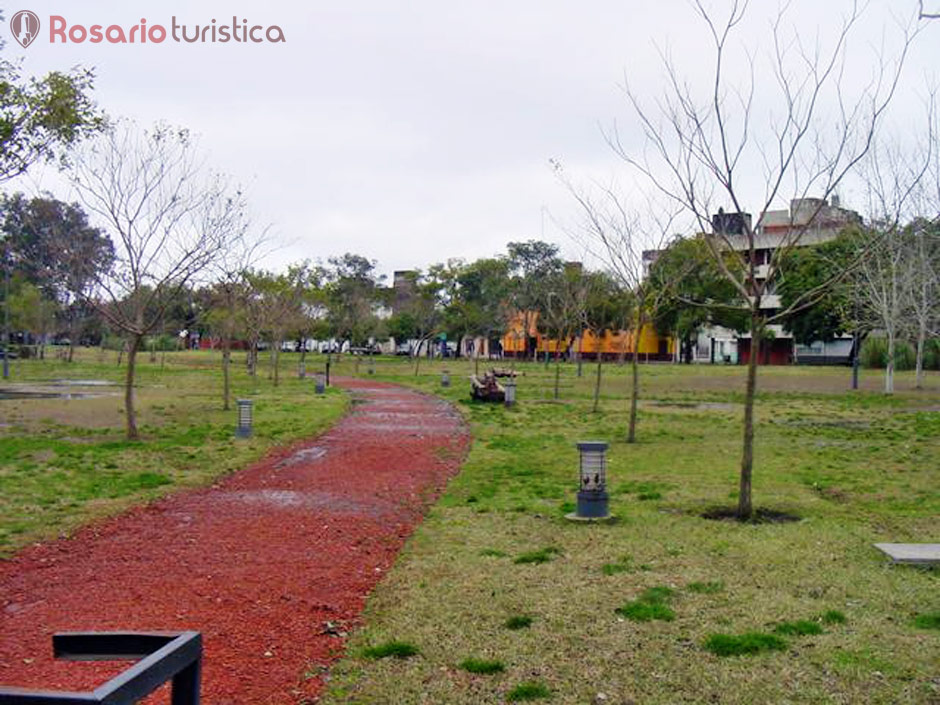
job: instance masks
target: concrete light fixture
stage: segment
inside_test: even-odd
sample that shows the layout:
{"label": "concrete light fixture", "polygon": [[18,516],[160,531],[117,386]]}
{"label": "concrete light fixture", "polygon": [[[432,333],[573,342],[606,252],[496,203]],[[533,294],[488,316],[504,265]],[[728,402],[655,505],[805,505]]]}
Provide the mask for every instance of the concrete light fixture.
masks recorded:
{"label": "concrete light fixture", "polygon": [[441,377],[441,387],[450,387],[450,378],[448,370],[443,370]]}
{"label": "concrete light fixture", "polygon": [[580,458],[579,465],[579,490],[577,494],[577,508],[575,513],[566,515],[566,518],[578,521],[603,521],[611,518],[608,507],[608,495],[606,491],[606,476],[607,462],[606,453],[609,446],[607,442],[595,441],[583,441],[577,443]]}
{"label": "concrete light fixture", "polygon": [[248,438],[252,436],[253,432],[253,401],[246,399],[239,399],[236,401],[237,407],[237,418],[236,437],[241,438]]}
{"label": "concrete light fixture", "polygon": [[326,385],[326,377],[324,372],[321,371],[316,373],[315,378],[315,390],[316,394],[324,394]]}

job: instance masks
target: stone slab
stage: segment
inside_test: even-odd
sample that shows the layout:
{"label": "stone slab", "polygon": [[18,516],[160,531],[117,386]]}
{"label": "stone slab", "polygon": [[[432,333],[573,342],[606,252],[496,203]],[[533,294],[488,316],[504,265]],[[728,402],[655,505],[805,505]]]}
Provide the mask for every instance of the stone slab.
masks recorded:
{"label": "stone slab", "polygon": [[940,543],[919,543],[915,544],[899,543],[877,543],[873,545],[886,554],[896,563],[927,565],[940,565]]}

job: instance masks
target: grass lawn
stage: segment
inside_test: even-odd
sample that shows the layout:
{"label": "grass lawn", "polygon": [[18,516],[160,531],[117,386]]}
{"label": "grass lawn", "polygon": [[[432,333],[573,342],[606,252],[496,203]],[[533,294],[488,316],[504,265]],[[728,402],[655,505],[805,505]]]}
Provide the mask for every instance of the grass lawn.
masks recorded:
{"label": "grass lawn", "polygon": [[[516,409],[469,403],[468,362],[424,363],[417,378],[406,360],[383,359],[375,377],[414,385],[452,400],[468,416],[475,439],[466,464],[369,601],[364,626],[352,636],[346,657],[333,669],[327,703],[495,703],[529,701],[561,703],[940,703],[940,571],[888,565],[872,542],[940,541],[940,375],[931,372],[926,391],[913,391],[908,373],[899,374],[897,395],[884,397],[879,372],[863,371],[863,392],[848,393],[848,369],[764,368],[760,369],[754,493],[755,507],[786,511],[801,518],[797,523],[749,525],[702,519],[705,510],[735,504],[745,369],[734,367],[643,366],[638,444],[625,444],[629,368],[606,364],[601,413],[591,413],[592,366],[578,379],[573,366],[562,367],[561,401],[552,399],[553,368],[523,364]],[[609,488],[616,524],[586,526],[565,521],[576,496],[577,440],[609,440]],[[392,658],[376,657],[388,643],[408,645]],[[440,389],[440,371],[449,368],[453,386]]]}
{"label": "grass lawn", "polygon": [[[316,397],[312,379],[298,380],[291,356],[282,367],[282,382],[275,390],[264,368],[254,380],[245,373],[242,354],[235,354],[233,396],[253,399],[255,435],[249,440],[233,440],[236,410],[222,411],[220,353],[203,352],[171,353],[152,362],[146,352],[138,356],[137,398],[138,421],[143,439],[139,443],[124,440],[122,380],[125,368],[116,365],[116,353],[80,349],[77,361],[71,364],[51,359],[14,361],[10,382],[0,381],[0,390],[41,390],[90,394],[91,398],[0,399],[0,558],[29,543],[51,538],[90,520],[160,496],[179,487],[204,485],[259,458],[272,446],[316,434],[337,419],[346,408],[346,396],[336,390]],[[105,380],[118,386],[61,386],[56,380]]]}

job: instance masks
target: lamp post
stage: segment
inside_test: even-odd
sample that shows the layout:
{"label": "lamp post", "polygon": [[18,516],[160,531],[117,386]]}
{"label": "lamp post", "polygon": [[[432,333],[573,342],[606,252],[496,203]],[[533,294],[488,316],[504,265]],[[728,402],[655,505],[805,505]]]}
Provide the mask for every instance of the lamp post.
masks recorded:
{"label": "lamp post", "polygon": [[514,378],[510,377],[504,385],[504,403],[507,408],[515,405],[516,401],[516,383]]}
{"label": "lamp post", "polygon": [[450,378],[448,370],[443,370],[441,377],[441,386],[446,388],[450,386]]}
{"label": "lamp post", "polygon": [[237,417],[236,438],[248,438],[252,436],[253,430],[252,428],[253,418],[252,408],[253,404],[251,400],[245,399],[239,399],[236,401],[237,407]]}
{"label": "lamp post", "polygon": [[608,507],[608,495],[606,491],[606,472],[607,464],[606,453],[609,446],[607,442],[595,441],[584,441],[576,443],[579,453],[579,490],[577,494],[577,504],[576,513],[565,515],[567,519],[578,521],[600,521],[612,519]]}
{"label": "lamp post", "polygon": [[9,244],[4,249],[4,305],[3,354],[2,373],[3,379],[9,379],[10,330],[9,321],[10,270]]}

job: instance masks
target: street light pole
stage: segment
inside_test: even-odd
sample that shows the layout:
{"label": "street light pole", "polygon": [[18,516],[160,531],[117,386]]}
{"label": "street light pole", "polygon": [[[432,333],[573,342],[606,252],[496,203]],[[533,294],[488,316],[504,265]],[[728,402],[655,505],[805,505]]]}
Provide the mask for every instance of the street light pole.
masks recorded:
{"label": "street light pole", "polygon": [[3,337],[4,341],[3,360],[3,379],[9,379],[9,342],[10,338],[9,319],[10,272],[10,266],[8,252],[8,247],[4,247],[4,328]]}

